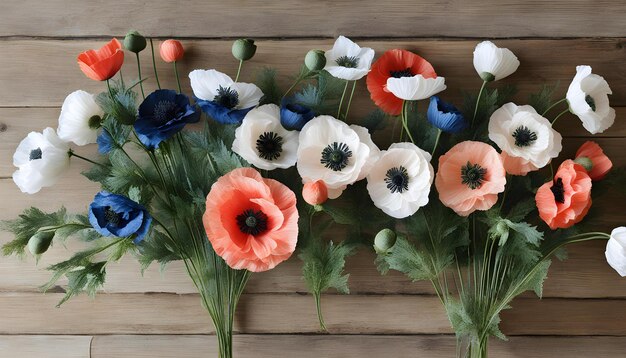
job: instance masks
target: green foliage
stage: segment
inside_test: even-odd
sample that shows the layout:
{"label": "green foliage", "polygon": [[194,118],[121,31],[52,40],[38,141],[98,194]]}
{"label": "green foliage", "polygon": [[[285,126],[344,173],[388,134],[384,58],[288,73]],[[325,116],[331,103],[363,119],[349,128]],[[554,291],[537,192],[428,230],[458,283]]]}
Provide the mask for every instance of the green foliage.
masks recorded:
{"label": "green foliage", "polygon": [[317,114],[319,115],[326,114],[336,116],[336,112],[338,104],[338,100],[341,96],[346,82],[333,77],[326,71],[321,71],[317,73],[317,84],[307,84],[298,92],[294,94],[295,102],[309,108]]}
{"label": "green foliage", "polygon": [[282,93],[276,79],[276,69],[268,67],[264,67],[257,75],[256,84],[260,88],[264,95],[260,102],[260,106],[261,105],[272,103],[280,106],[281,96],[282,98]]}
{"label": "green foliage", "polygon": [[180,255],[175,248],[172,248],[171,241],[167,235],[159,231],[153,229],[147,237],[139,244],[138,248],[140,255],[137,257],[140,263],[143,271],[149,267],[151,263],[157,261],[160,265],[162,271],[169,262],[182,259]]}
{"label": "green foliage", "polygon": [[102,92],[96,96],[96,101],[103,110],[106,117],[110,117],[120,124],[128,125],[132,125],[135,121],[137,117],[136,93],[126,88],[122,82],[112,81],[111,91]]}
{"label": "green foliage", "polygon": [[559,85],[557,84],[552,86],[544,84],[539,91],[540,92],[530,94],[528,103],[540,114],[541,114],[548,110],[553,103],[552,99],[555,91]]}
{"label": "green foliage", "polygon": [[107,263],[104,261],[93,263],[89,262],[73,271],[67,272],[66,275],[68,279],[68,283],[65,296],[62,299],[57,305],[58,307],[80,293],[85,292],[91,297],[94,297],[96,293],[104,284],[106,273],[105,267]]}
{"label": "green foliage", "polygon": [[398,236],[395,245],[388,249],[387,253],[378,255],[375,261],[379,270],[383,275],[387,274],[389,270],[395,270],[401,272],[414,281],[421,280],[430,280],[436,277],[438,273],[432,271],[432,267],[428,263],[428,257],[424,254],[416,249],[415,246],[402,236]]}
{"label": "green foliage", "polygon": [[344,274],[345,258],[354,253],[355,246],[344,241],[336,244],[331,241],[325,242],[318,240],[311,240],[309,244],[301,250],[299,257],[304,262],[302,270],[303,277],[310,291],[317,295],[331,288],[335,288],[338,292],[346,294],[349,293],[348,282],[349,274]]}
{"label": "green foliage", "polygon": [[[516,94],[517,90],[514,86],[506,85],[499,88],[485,88],[478,104],[474,121],[474,126],[475,130],[469,130],[457,136],[456,142],[469,139],[473,139],[488,142],[487,128],[490,116],[500,107],[504,104],[510,101],[512,97]],[[476,107],[477,94],[464,93],[464,97],[462,109],[464,115],[471,123]]]}
{"label": "green foliage", "polygon": [[362,126],[368,129],[369,133],[373,133],[378,130],[382,130],[386,128],[387,124],[387,114],[381,110],[377,108],[366,116],[360,124]]}

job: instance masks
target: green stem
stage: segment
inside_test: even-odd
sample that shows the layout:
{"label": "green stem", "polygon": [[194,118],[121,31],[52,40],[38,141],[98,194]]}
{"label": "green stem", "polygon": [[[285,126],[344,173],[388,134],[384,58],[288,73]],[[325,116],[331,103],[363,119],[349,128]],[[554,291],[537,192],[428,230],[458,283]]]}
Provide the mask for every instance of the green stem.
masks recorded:
{"label": "green stem", "polygon": [[178,87],[178,90],[179,94],[182,93],[180,79],[179,80],[179,75],[177,67],[177,61],[174,61],[174,70],[177,83]]}
{"label": "green stem", "polygon": [[548,112],[559,104],[567,100],[568,99],[564,98],[556,102],[547,108],[542,114],[542,116],[545,116]]}
{"label": "green stem", "polygon": [[145,95],[142,82],[142,77],[141,70],[139,53],[136,53],[137,64],[139,81],[142,96],[145,100]]}
{"label": "green stem", "polygon": [[441,129],[438,129],[438,131],[433,149],[430,155],[434,157],[436,149],[437,149],[442,131]]}
{"label": "green stem", "polygon": [[408,118],[407,107],[408,101],[403,101],[401,117],[402,117],[402,121],[403,127],[412,143],[416,143],[415,142],[409,129],[408,124]]}
{"label": "green stem", "polygon": [[325,332],[327,331],[327,328],[324,321],[322,312],[321,307],[321,294],[318,292],[314,292],[313,295],[315,300],[318,318],[321,330]]}
{"label": "green stem", "polygon": [[77,154],[70,149],[67,154],[71,157],[76,157],[92,164],[104,167],[104,165],[100,163],[98,163],[92,160]]}
{"label": "green stem", "polygon": [[239,62],[238,69],[236,75],[235,82],[238,82],[238,80],[240,76],[241,71],[243,63],[243,60],[240,60]]}
{"label": "green stem", "polygon": [[347,79],[346,81],[342,95],[340,101],[338,108],[337,115],[337,119],[341,120],[340,116],[342,107],[343,105],[344,98],[347,91],[348,86],[349,82]]}
{"label": "green stem", "polygon": [[106,82],[109,94],[112,100],[113,98],[114,100],[114,97],[112,89],[110,85],[110,82],[107,78]]}
{"label": "green stem", "polygon": [[345,111],[344,120],[347,120],[349,111],[351,106],[351,104],[355,90],[357,81],[355,81],[357,80],[353,81],[353,85],[349,99],[347,106]]}
{"label": "green stem", "polygon": [[554,125],[558,118],[559,118],[564,114],[568,112],[569,112],[569,108],[563,111],[564,112],[559,113],[551,123],[554,127]]}
{"label": "green stem", "polygon": [[153,41],[154,40],[150,39],[151,52],[152,58],[153,68],[158,88],[161,89],[161,87],[160,83],[156,66],[155,56],[154,51]]}
{"label": "green stem", "polygon": [[479,107],[479,103],[482,96],[482,94],[486,86],[487,82],[488,81],[483,81],[483,83],[480,89],[476,102],[474,113],[472,118],[471,127],[469,128],[473,128],[474,123],[477,113]]}

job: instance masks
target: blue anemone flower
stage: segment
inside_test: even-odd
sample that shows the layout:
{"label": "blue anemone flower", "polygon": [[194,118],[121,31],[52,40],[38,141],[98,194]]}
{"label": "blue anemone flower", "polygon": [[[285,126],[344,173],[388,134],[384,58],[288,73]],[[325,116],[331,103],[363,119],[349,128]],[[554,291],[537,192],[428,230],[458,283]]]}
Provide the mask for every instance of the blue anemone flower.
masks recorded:
{"label": "blue anemone flower", "polygon": [[438,96],[431,96],[427,114],[427,120],[434,126],[445,132],[458,133],[462,131],[468,127],[468,124],[464,117],[456,107],[450,103],[443,102]]}
{"label": "blue anemone flower", "polygon": [[140,141],[149,149],[154,149],[158,147],[161,142],[169,138],[180,131],[188,123],[193,123],[198,121],[200,117],[200,113],[195,106],[191,105],[188,97],[173,90],[161,89],[163,90],[156,90],[146,97],[139,107],[139,114],[134,126],[136,132]]}
{"label": "blue anemone flower", "polygon": [[101,154],[108,154],[113,148],[114,140],[106,130],[102,130],[97,137],[98,152]]}
{"label": "blue anemone flower", "polygon": [[222,124],[240,124],[247,113],[255,107],[251,107],[243,109],[239,109],[231,108],[215,101],[209,101],[203,100],[196,98],[196,104],[209,116],[216,121]]}
{"label": "blue anemone flower", "polygon": [[100,234],[104,236],[128,237],[133,236],[136,244],[143,240],[149,229],[152,221],[152,218],[144,206],[124,196],[104,191],[102,191],[95,195],[94,201],[89,205],[89,220],[93,228]]}
{"label": "blue anemone flower", "polygon": [[294,102],[292,98],[283,100],[280,111],[280,120],[283,127],[289,130],[296,130],[300,131],[308,121],[315,117],[315,113],[308,107]]}

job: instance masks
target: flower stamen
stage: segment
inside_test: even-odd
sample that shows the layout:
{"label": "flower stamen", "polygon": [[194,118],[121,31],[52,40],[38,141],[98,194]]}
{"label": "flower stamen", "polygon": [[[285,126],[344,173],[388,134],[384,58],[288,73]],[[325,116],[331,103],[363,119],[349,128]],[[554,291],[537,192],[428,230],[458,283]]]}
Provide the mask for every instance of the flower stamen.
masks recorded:
{"label": "flower stamen", "polygon": [[524,147],[532,145],[533,142],[537,140],[537,134],[529,129],[528,127],[522,125],[515,130],[512,135],[515,139],[515,145],[519,147]]}
{"label": "flower stamen", "polygon": [[325,167],[334,171],[340,171],[346,167],[349,162],[349,158],[352,157],[352,152],[346,144],[344,143],[333,142],[333,143],[324,148],[321,154],[321,158],[320,163],[324,165]]}
{"label": "flower stamen", "polygon": [[336,59],[336,62],[338,66],[340,66],[348,68],[357,68],[358,64],[359,58],[355,56],[349,56],[345,55]]}
{"label": "flower stamen", "polygon": [[402,166],[394,167],[388,170],[384,180],[387,185],[387,188],[393,193],[397,192],[401,193],[408,190],[409,178],[407,169]]}
{"label": "flower stamen", "polygon": [[104,216],[106,220],[108,225],[115,227],[119,226],[119,225],[121,221],[121,215],[113,210],[112,211],[111,207],[106,207],[104,211]]}
{"label": "flower stamen", "polygon": [[41,159],[42,157],[42,152],[41,148],[37,148],[30,151],[29,158],[30,161],[35,160]]}
{"label": "flower stamen", "polygon": [[589,95],[586,95],[585,97],[585,101],[595,113],[596,110],[596,106],[595,101],[593,97]]}
{"label": "flower stamen", "polygon": [[485,179],[487,173],[487,169],[482,167],[478,164],[472,164],[468,161],[466,165],[461,168],[461,173],[462,183],[466,185],[473,190],[481,187]]}
{"label": "flower stamen", "polygon": [[159,101],[154,108],[154,118],[157,123],[163,124],[168,122],[176,117],[176,104],[171,101]]}
{"label": "flower stamen", "polygon": [[390,71],[390,76],[396,78],[409,77],[413,77],[413,74],[410,67],[408,67],[402,70]]}
{"label": "flower stamen", "polygon": [[274,132],[265,132],[260,135],[256,142],[256,148],[258,152],[259,157],[266,160],[271,161],[278,159],[281,155],[282,151],[283,138]]}
{"label": "flower stamen", "polygon": [[565,202],[565,190],[563,184],[562,178],[556,178],[554,182],[552,187],[550,189],[552,192],[554,196],[556,202],[558,202],[562,204]]}
{"label": "flower stamen", "polygon": [[238,92],[233,89],[229,87],[225,87],[219,86],[217,91],[217,95],[215,96],[213,101],[220,105],[229,109],[235,108],[239,104],[239,99]]}
{"label": "flower stamen", "polygon": [[268,226],[268,216],[261,211],[256,211],[252,209],[248,209],[236,217],[236,221],[239,228],[242,233],[247,234],[254,236],[261,234],[267,230]]}

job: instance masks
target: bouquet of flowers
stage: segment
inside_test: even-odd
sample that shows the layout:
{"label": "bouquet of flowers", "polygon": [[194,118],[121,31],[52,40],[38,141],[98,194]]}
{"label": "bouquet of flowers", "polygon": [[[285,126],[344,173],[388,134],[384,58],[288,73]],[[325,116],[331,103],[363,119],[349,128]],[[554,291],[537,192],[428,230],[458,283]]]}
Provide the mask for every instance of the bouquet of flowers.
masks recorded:
{"label": "bouquet of flowers", "polygon": [[[176,77],[176,90],[162,88],[154,65],[154,79],[158,89],[150,93],[143,88],[149,78],[142,76],[139,53],[149,45],[155,65],[154,43],[132,30],[121,43],[115,38],[101,48],[78,54],[78,66],[89,79],[106,82],[103,92],[96,95],[79,90],[68,95],[61,109],[58,127],[28,134],[15,151],[13,180],[24,193],[33,194],[58,182],[74,157],[92,164],[82,175],[102,186],[85,213],[46,212],[30,207],[18,218],[3,224],[16,238],[2,247],[5,255],[24,255],[27,248],[37,259],[54,243],[62,244],[70,238],[84,241],[89,247],[48,268],[53,274],[43,290],[51,289],[63,276],[67,278],[66,294],[59,305],[81,292],[93,295],[104,286],[107,266],[127,255],[134,255],[143,267],[182,259],[213,322],[219,345],[219,357],[232,357],[233,320],[238,301],[252,273],[270,270],[299,250],[304,279],[315,300],[321,329],[325,330],[320,294],[331,288],[348,294],[348,276],[344,271],[345,259],[361,247],[374,248],[379,271],[399,270],[413,280],[431,280],[458,337],[460,356],[486,357],[489,336],[504,337],[498,328],[500,314],[518,294],[531,289],[539,295],[553,256],[564,259],[564,244],[608,238],[606,260],[622,275],[626,275],[626,228],[617,228],[610,234],[584,231],[579,223],[589,214],[593,181],[594,195],[624,177],[595,142],[586,142],[573,157],[554,167],[552,162],[562,150],[562,136],[551,127],[561,115],[572,111],[590,133],[599,133],[611,127],[616,116],[608,101],[609,85],[588,66],[579,66],[565,98],[553,102],[554,87],[545,86],[529,99],[530,105],[513,104],[514,87],[490,88],[492,83],[513,74],[520,64],[514,54],[487,41],[477,44],[473,63],[483,83],[477,95],[467,95],[463,110],[437,96],[447,87],[428,60],[400,48],[388,51],[374,62],[375,52],[340,36],[330,51],[310,50],[286,91],[277,81],[275,69],[260,69],[255,84],[238,81],[244,64],[256,54],[255,41],[241,38],[233,43],[232,52],[239,65],[235,78],[214,69],[196,69],[188,74],[194,96],[183,94],[177,64],[185,55],[182,43],[169,39],[158,46],[161,59],[172,64]],[[357,121],[349,116],[357,82],[363,78],[378,109]],[[121,76],[126,51],[136,55],[138,79],[126,83]],[[93,159],[77,153],[73,147],[97,143],[99,155]],[[334,223],[345,228],[344,240],[328,240]],[[374,132],[391,145],[384,151],[371,139]],[[417,109],[421,100],[429,100],[424,114]],[[565,107],[559,115],[549,115],[559,107]]]}

